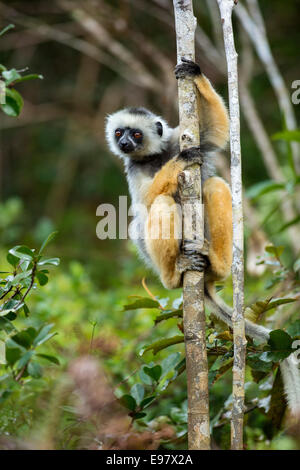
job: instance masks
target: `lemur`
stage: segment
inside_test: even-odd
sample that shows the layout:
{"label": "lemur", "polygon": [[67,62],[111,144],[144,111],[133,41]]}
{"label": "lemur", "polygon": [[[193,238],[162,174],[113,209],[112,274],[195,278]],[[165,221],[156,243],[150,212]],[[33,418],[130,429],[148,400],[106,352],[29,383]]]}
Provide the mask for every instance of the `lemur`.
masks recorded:
{"label": "lemur", "polygon": [[[172,289],[182,286],[183,270],[205,270],[205,303],[216,316],[228,325],[232,327],[232,310],[215,292],[215,281],[224,280],[230,273],[232,261],[232,204],[230,186],[221,178],[216,176],[213,162],[215,151],[225,147],[229,139],[229,122],[228,113],[224,103],[198,65],[192,61],[182,58],[182,62],[175,67],[175,79],[186,78],[193,80],[197,93],[200,130],[200,147],[193,147],[180,152],[179,145],[179,126],[172,130],[163,118],[142,107],[135,107],[123,109],[108,116],[106,124],[106,137],[111,151],[123,159],[132,202],[137,206],[142,205],[148,210],[136,212],[136,222],[142,231],[136,242],[143,259],[159,274],[163,285],[167,288]],[[198,248],[197,242],[191,240],[185,241],[182,249],[182,240],[175,235],[180,232],[181,219],[174,208],[179,201],[178,190],[178,175],[194,161],[201,163],[201,172],[205,218],[205,235],[208,240],[208,248],[204,250]],[[300,378],[298,369],[290,357],[281,362],[281,366],[288,402],[293,412],[300,414]],[[269,329],[246,320],[246,334],[250,337],[266,343],[269,338]],[[168,218],[171,225],[169,238],[161,235],[162,218]],[[153,237],[153,232],[160,235]]]}

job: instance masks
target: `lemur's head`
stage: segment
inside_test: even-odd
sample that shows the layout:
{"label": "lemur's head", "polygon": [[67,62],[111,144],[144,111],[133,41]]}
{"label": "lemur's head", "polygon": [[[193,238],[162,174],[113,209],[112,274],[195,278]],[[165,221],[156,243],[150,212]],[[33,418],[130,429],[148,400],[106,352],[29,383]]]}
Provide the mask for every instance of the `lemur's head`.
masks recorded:
{"label": "lemur's head", "polygon": [[110,148],[112,152],[121,157],[129,157],[137,160],[141,160],[146,156],[153,155],[161,152],[167,145],[170,134],[170,129],[167,124],[163,119],[144,108],[140,107],[136,108],[126,108],[108,116],[106,124],[106,137]]}

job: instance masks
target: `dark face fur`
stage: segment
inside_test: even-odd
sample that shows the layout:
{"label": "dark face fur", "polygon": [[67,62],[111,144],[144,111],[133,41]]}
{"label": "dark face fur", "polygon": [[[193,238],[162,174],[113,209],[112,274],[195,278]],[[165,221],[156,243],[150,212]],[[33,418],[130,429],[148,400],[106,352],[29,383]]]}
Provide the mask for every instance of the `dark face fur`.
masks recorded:
{"label": "dark face fur", "polygon": [[137,150],[141,148],[143,144],[143,132],[139,129],[133,129],[129,127],[124,128],[117,128],[115,131],[115,136],[116,142],[119,147],[121,151],[127,154],[132,153]]}

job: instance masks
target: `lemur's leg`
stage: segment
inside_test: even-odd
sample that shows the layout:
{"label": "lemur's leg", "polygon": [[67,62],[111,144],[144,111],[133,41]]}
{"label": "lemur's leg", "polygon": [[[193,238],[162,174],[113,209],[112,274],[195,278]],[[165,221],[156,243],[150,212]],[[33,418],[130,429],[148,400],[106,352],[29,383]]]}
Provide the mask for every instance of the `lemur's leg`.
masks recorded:
{"label": "lemur's leg", "polygon": [[149,213],[145,229],[145,241],[146,249],[154,265],[160,274],[164,286],[168,288],[175,288],[180,286],[182,277],[182,272],[186,270],[194,270],[203,271],[205,261],[199,252],[195,251],[192,246],[181,253],[181,242],[182,236],[181,231],[182,227],[181,208],[175,202],[174,197],[177,191],[179,173],[194,161],[201,162],[202,160],[200,151],[197,146],[182,152],[166,164],[163,167],[156,175],[149,189],[146,198],[146,202]]}
{"label": "lemur's leg", "polygon": [[209,280],[218,280],[225,279],[230,273],[232,261],[232,205],[231,192],[228,184],[222,178],[216,177],[211,177],[205,181],[203,188],[203,198],[205,217],[205,223],[209,232],[209,259],[210,265],[206,272]]}
{"label": "lemur's leg", "polygon": [[171,196],[164,194],[157,196],[150,208],[148,218],[145,229],[145,241],[146,249],[155,267],[159,273],[163,284],[167,288],[171,289],[179,287],[181,283],[181,274],[176,268],[176,262],[180,253],[181,235],[181,220],[179,211],[174,199]]}
{"label": "lemur's leg", "polygon": [[201,146],[206,143],[212,144],[219,148],[223,148],[227,144],[229,133],[229,122],[227,110],[222,99],[214,89],[209,80],[202,74],[199,66],[193,62],[183,58],[182,63],[176,66],[175,71],[176,78],[183,78],[189,76],[193,79],[199,93],[198,100],[199,104],[198,108],[200,120],[201,136]]}

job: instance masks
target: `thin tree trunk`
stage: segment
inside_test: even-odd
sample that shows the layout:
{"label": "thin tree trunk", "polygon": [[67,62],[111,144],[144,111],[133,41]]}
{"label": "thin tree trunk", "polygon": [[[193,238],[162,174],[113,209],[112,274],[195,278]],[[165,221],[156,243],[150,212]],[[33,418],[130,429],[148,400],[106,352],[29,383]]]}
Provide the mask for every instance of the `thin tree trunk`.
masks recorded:
{"label": "thin tree trunk", "polygon": [[241,167],[240,132],[239,98],[238,93],[238,83],[237,54],[235,49],[232,22],[232,9],[237,0],[218,0],[223,28],[224,41],[228,72],[229,107],[230,111],[230,132],[231,166],[232,203],[233,211],[233,262],[232,267],[233,289],[233,317],[232,317],[234,340],[233,392],[233,402],[231,426],[231,448],[235,450],[243,448],[243,427],[244,403],[245,359],[246,349],[245,326],[243,313],[244,307],[244,262],[242,192]]}
{"label": "thin tree trunk", "polygon": [[[204,304],[204,273],[189,271],[184,274],[183,292],[184,328],[187,370],[188,410],[188,435],[189,449],[200,450],[210,449],[209,416],[208,375],[206,344],[206,330]],[[203,222],[201,198],[201,177],[200,166],[196,164],[190,167],[181,174],[179,180],[181,199],[183,211],[183,239],[192,239],[197,238],[202,244],[204,240],[203,229]],[[178,85],[179,97],[180,143],[181,150],[193,146],[200,145],[199,124],[199,119],[197,111],[197,99],[193,83],[190,79],[179,79]],[[192,0],[173,0],[175,15],[177,46],[177,59],[179,63],[183,57],[194,60],[195,52],[194,42],[196,23],[193,13]],[[191,213],[197,214],[197,224],[194,218],[192,225],[189,209],[192,209]]]}

